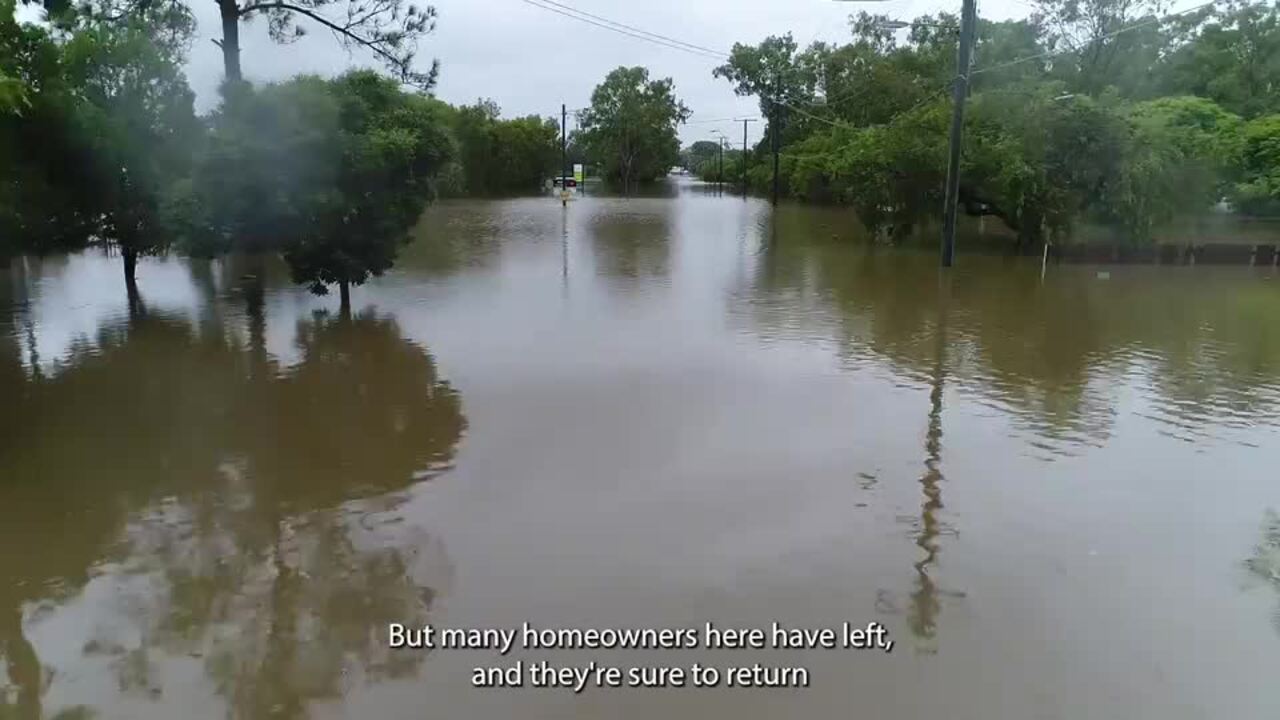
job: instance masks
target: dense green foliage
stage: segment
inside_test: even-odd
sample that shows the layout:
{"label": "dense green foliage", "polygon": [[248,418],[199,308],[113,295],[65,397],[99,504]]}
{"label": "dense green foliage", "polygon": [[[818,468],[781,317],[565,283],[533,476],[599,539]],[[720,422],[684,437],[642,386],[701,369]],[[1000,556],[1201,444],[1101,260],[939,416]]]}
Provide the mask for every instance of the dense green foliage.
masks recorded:
{"label": "dense green foliage", "polygon": [[1253,212],[1280,215],[1280,113],[1257,118],[1246,126],[1243,139],[1241,181],[1236,187],[1236,195],[1243,209]]}
{"label": "dense green foliage", "polygon": [[701,140],[693,143],[680,151],[680,166],[692,172],[698,172],[705,162],[714,158],[718,157],[719,147],[716,142],[708,140]]}
{"label": "dense green foliage", "polygon": [[[389,72],[405,83],[426,90],[435,84],[439,63],[434,61],[427,70],[419,69],[415,62],[418,40],[435,30],[436,14],[435,7],[414,5],[410,0],[301,0],[295,3],[284,0],[214,0],[221,20],[220,37],[211,39],[223,53],[225,81],[242,82],[240,33],[241,25],[265,18],[269,37],[277,43],[288,44],[307,34],[309,29],[324,29],[346,49],[363,48],[377,58]],[[87,19],[98,22],[163,15],[193,18],[190,0],[22,0],[23,4],[41,5],[57,23]],[[183,34],[190,35],[193,25]]]}
{"label": "dense green foliage", "polygon": [[352,71],[330,82],[310,76],[257,89],[242,86],[230,89],[220,112],[214,117],[206,151],[197,160],[195,172],[173,203],[175,220],[195,249],[214,252],[234,249],[281,250],[296,280],[318,294],[326,294],[328,285],[337,284],[347,305],[348,289],[388,270],[428,200],[433,176],[454,152],[437,104],[422,96],[403,93],[394,81],[367,71]]}
{"label": "dense green foliage", "polygon": [[[1001,217],[1025,246],[1046,237],[1066,238],[1080,221],[1101,223],[1136,241],[1150,238],[1155,228],[1183,214],[1206,211],[1224,198],[1245,213],[1273,213],[1278,211],[1277,122],[1268,119],[1280,103],[1280,4],[1232,4],[1161,18],[1155,5],[1144,0],[1040,0],[1030,20],[979,23],[962,159],[961,200],[965,212]],[[766,154],[776,133],[780,145],[783,192],[798,198],[853,204],[870,229],[896,237],[908,234],[940,213],[957,42],[955,16],[922,16],[906,31],[886,30],[888,18],[864,13],[850,18],[852,42],[836,46],[818,42],[801,51],[789,36],[772,37],[755,46],[735,45],[729,61],[714,72],[733,83],[737,94],[758,96],[769,129],[757,150]],[[772,163],[757,163],[748,174],[752,187],[763,192],[771,182]]]}
{"label": "dense green foliage", "polygon": [[164,250],[168,236],[161,224],[162,195],[169,183],[185,174],[199,129],[192,107],[193,97],[179,69],[191,18],[158,8],[156,13],[133,16],[107,24],[67,17],[49,29],[14,22],[9,14],[0,25],[0,58],[4,71],[24,86],[22,107],[0,119],[0,133],[6,138],[3,162],[8,171],[0,195],[0,233],[11,239],[5,255],[21,250],[46,251],[100,241],[118,248],[125,260],[126,278],[131,283],[137,256]]}
{"label": "dense green foliage", "polygon": [[700,162],[693,170],[700,179],[707,182],[720,182],[729,183],[736,187],[742,182],[742,151],[726,148],[723,152],[723,159],[719,153]]}
{"label": "dense green foliage", "polygon": [[619,67],[608,74],[603,82],[593,90],[590,107],[581,112],[579,138],[591,163],[599,168],[606,180],[619,185],[626,192],[638,182],[650,181],[663,176],[681,159],[676,127],[689,117],[690,111],[675,97],[672,79],[650,80],[648,72],[644,67]]}
{"label": "dense green foliage", "polygon": [[458,143],[458,158],[442,179],[440,192],[450,195],[498,195],[537,191],[546,179],[558,175],[561,152],[559,124],[554,119],[531,116],[503,120],[498,105],[491,100],[480,100],[474,105],[449,108],[449,124]]}
{"label": "dense green foliage", "polygon": [[[60,8],[46,23],[18,23],[10,0],[0,10],[0,189],[0,264],[16,254],[74,250],[99,244],[120,252],[131,292],[139,256],[165,252],[171,247],[202,256],[234,251],[281,253],[298,281],[320,294],[336,283],[347,301],[348,289],[388,269],[428,200],[441,193],[490,194],[536,190],[559,166],[559,127],[554,121],[531,117],[503,120],[492,102],[457,109],[368,71],[351,72],[335,80],[306,77],[256,88],[240,81],[225,84],[222,105],[207,118],[196,118],[182,67],[195,24],[182,0],[133,5],[107,0]],[[111,14],[123,6],[132,12]]]}

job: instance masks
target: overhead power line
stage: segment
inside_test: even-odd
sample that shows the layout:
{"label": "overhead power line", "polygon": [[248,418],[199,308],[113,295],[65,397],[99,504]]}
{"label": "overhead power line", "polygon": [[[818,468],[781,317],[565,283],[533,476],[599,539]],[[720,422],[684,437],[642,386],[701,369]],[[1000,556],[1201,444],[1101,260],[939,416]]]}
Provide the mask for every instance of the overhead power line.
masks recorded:
{"label": "overhead power line", "polygon": [[[639,40],[701,56],[723,61],[729,60],[730,56],[725,53],[606,18],[602,16],[582,11],[556,0],[520,0],[526,4],[598,27],[625,35]],[[788,108],[808,118],[836,127],[849,127],[850,124],[816,115],[791,103],[760,93],[760,97],[766,100]],[[825,104],[830,105],[846,101],[865,94],[869,90],[862,90],[836,99],[825,100]],[[803,102],[807,107],[815,107],[820,104],[816,102]]]}
{"label": "overhead power line", "polygon": [[590,14],[550,0],[520,0],[529,5],[605,29],[651,43],[697,55],[723,61],[728,59],[728,55],[723,53],[659,34],[607,19],[597,15]]}
{"label": "overhead power line", "polygon": [[597,20],[616,27],[641,34],[655,39],[680,45],[699,52],[712,54],[721,57],[727,57],[722,51],[686,42],[678,39],[652,32],[598,15],[593,14],[553,0],[538,0],[541,4],[553,6],[574,14]]}

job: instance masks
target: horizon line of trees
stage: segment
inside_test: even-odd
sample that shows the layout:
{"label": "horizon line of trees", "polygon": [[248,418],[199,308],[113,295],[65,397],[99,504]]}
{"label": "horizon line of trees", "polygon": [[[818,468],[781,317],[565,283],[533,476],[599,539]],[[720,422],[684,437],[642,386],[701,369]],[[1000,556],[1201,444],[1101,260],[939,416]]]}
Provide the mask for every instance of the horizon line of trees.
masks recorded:
{"label": "horizon line of trees", "polygon": [[720,144],[709,140],[700,140],[681,150],[678,165],[705,182],[722,182],[740,186],[743,174],[743,148],[724,145],[722,159]]}
{"label": "horizon line of trees", "polygon": [[[979,21],[962,155],[961,202],[967,214],[996,216],[1016,233],[1020,246],[1067,239],[1080,222],[1105,224],[1130,241],[1149,241],[1155,227],[1226,201],[1239,213],[1280,216],[1280,2],[1228,2],[1169,17],[1155,0],[1033,0],[1036,12],[1026,20]],[[852,205],[871,231],[903,238],[941,212],[959,19],[948,13],[920,16],[901,34],[886,15],[851,15],[849,43],[816,42],[801,50],[790,34],[770,37],[755,45],[734,44],[730,59],[713,73],[731,82],[737,94],[757,96],[768,128],[751,156],[765,159],[775,133],[780,143],[782,193],[797,199]],[[772,182],[772,163],[752,162],[748,180],[754,191],[765,192]],[[726,153],[725,175],[741,172]]]}

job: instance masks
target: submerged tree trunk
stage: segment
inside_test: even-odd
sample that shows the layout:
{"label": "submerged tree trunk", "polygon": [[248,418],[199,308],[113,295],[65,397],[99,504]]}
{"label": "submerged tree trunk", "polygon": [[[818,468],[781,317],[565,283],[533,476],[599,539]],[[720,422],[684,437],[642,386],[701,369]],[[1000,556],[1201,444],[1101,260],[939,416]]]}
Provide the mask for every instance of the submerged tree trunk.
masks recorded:
{"label": "submerged tree trunk", "polygon": [[136,294],[137,290],[136,279],[136,270],[138,255],[136,250],[127,246],[122,246],[121,249],[126,286],[131,295]]}
{"label": "submerged tree trunk", "polygon": [[238,82],[242,80],[240,61],[239,30],[240,13],[236,0],[218,0],[221,18],[223,36],[219,44],[223,54],[225,80],[234,82]]}
{"label": "submerged tree trunk", "polygon": [[1042,231],[1044,219],[1043,214],[1038,206],[1030,208],[1024,208],[1019,218],[1017,247],[1020,252],[1025,252],[1040,245],[1043,235]]}
{"label": "submerged tree trunk", "polygon": [[339,282],[340,292],[340,311],[342,315],[350,315],[350,283],[346,280],[342,280]]}
{"label": "submerged tree trunk", "polygon": [[264,378],[268,375],[267,368],[268,363],[265,345],[265,289],[264,285],[265,269],[259,255],[255,259],[254,275],[243,284],[246,306],[246,315],[248,319],[250,350],[250,369],[251,377],[258,379]]}

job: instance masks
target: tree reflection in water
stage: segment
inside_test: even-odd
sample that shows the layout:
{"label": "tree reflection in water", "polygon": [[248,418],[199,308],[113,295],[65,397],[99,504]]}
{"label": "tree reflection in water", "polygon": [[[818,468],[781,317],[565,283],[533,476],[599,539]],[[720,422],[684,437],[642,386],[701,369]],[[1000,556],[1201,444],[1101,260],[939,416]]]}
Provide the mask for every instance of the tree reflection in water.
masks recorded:
{"label": "tree reflection in water", "polygon": [[[298,322],[299,363],[281,368],[258,347],[263,333],[252,331],[247,349],[207,322],[194,329],[185,321],[137,306],[121,324],[101,329],[97,344],[78,349],[50,378],[32,382],[21,410],[24,421],[1,451],[18,476],[0,490],[0,503],[14,502],[29,510],[22,521],[0,527],[0,645],[8,688],[0,684],[0,717],[42,718],[41,701],[60,669],[42,667],[27,633],[36,616],[57,624],[59,604],[81,595],[93,617],[79,662],[113,668],[121,695],[182,707],[182,684],[165,685],[184,663],[197,663],[233,718],[305,718],[313,702],[341,696],[353,686],[414,673],[422,654],[389,654],[381,635],[389,621],[424,623],[436,598],[449,584],[451,569],[441,543],[398,511],[408,486],[447,467],[465,425],[459,394],[438,375],[430,354],[403,339],[394,320],[369,313],[353,317],[320,315]],[[32,538],[55,538],[38,556],[26,550]]]}
{"label": "tree reflection in water", "polygon": [[[1194,275],[1157,267],[1117,269],[1109,281],[1099,281],[1088,268],[1060,266],[1041,284],[1038,269],[1013,259],[973,256],[955,276],[950,295],[951,325],[948,331],[951,385],[970,397],[999,408],[1029,436],[1030,454],[1045,460],[1077,454],[1111,439],[1119,410],[1114,385],[1120,381],[1138,387],[1149,414],[1169,436],[1192,442],[1263,423],[1280,426],[1280,324],[1271,321],[1280,309],[1280,298],[1269,284],[1236,268],[1198,268]],[[929,331],[937,298],[936,254],[883,250],[870,245],[851,247],[814,220],[781,212],[759,234],[760,250],[754,272],[738,289],[729,311],[754,331],[770,337],[829,338],[849,365],[873,364],[911,378],[927,378],[933,357]]]}
{"label": "tree reflection in water", "polygon": [[643,209],[628,210],[626,205],[618,202],[599,210],[589,218],[586,229],[590,236],[596,273],[616,281],[620,281],[629,286],[640,280],[669,277],[671,270],[671,246],[672,224],[669,212],[645,212],[644,200],[635,200]]}

